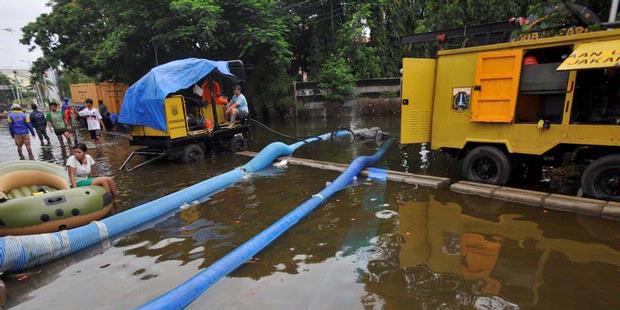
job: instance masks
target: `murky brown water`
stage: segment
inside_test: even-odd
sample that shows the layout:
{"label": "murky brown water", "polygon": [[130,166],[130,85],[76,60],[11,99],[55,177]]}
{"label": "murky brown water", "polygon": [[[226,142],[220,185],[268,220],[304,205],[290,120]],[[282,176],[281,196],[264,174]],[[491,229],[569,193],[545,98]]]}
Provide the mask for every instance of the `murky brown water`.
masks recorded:
{"label": "murky brown water", "polygon": [[[213,287],[190,307],[194,309],[341,309],[345,308],[426,309],[471,309],[491,304],[507,307],[517,305],[522,309],[620,309],[620,224],[614,222],[451,193],[414,187],[405,184],[371,182],[361,179],[358,183],[339,193],[255,258]],[[8,297],[7,306],[17,309],[122,309],[133,308],[174,287],[236,247],[320,190],[337,173],[290,165],[287,169],[274,168],[218,193],[202,204],[189,208],[145,230],[36,268],[24,280],[5,274]],[[129,174],[115,172],[129,152],[125,139],[109,137],[103,148],[90,151],[103,173],[114,176],[119,186],[118,208],[126,209],[180,189],[243,164],[248,159],[226,153],[211,155],[203,162],[192,165],[157,163]],[[452,176],[457,166],[441,155],[430,153],[422,161],[419,148],[410,148],[404,155],[394,146],[380,165],[392,169]],[[356,156],[374,152],[372,144],[339,145],[320,143],[302,147],[294,156],[347,163]],[[282,124],[275,127],[300,136],[320,133],[336,126],[336,121],[316,121]],[[4,123],[0,123],[0,160],[5,161],[17,158]],[[355,126],[366,127],[376,125],[398,134],[398,121],[390,119],[363,120]],[[48,151],[35,148],[38,158],[60,163],[66,158],[57,146]],[[281,139],[256,129],[252,149],[257,150],[270,141]]]}

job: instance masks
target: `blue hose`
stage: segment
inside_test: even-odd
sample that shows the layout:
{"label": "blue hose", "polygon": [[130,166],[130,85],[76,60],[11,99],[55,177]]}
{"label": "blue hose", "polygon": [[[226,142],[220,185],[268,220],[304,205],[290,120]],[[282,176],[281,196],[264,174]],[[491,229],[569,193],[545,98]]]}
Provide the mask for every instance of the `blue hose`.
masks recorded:
{"label": "blue hose", "polygon": [[358,175],[366,166],[372,165],[382,158],[387,149],[392,143],[392,138],[381,145],[375,154],[368,156],[361,156],[352,161],[345,171],[340,174],[330,185],[267,228],[240,246],[182,284],[137,309],[182,309],[186,307],[222,278],[249,260],[310,213],[331,196],[351,183],[354,177]]}
{"label": "blue hose", "polygon": [[[87,225],[72,229],[53,233],[21,236],[9,236],[0,238],[0,272],[7,272],[20,271],[26,268],[33,267],[81,250],[105,240],[138,227],[148,222],[171,213],[175,213],[182,205],[213,194],[237,182],[247,173],[253,173],[270,166],[277,157],[290,155],[298,148],[307,143],[330,139],[331,132],[317,137],[312,138],[289,145],[278,142],[273,143],[264,148],[259,154],[244,166],[206,180],[194,185],[123,212],[106,218],[100,221],[95,221]],[[338,135],[349,134],[340,131]]]}

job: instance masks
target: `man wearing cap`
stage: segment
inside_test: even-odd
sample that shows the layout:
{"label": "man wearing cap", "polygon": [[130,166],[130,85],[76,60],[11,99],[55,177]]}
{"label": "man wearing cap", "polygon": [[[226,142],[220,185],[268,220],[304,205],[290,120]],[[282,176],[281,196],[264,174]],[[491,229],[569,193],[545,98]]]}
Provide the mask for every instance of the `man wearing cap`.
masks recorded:
{"label": "man wearing cap", "polygon": [[249,115],[248,103],[245,97],[241,92],[241,86],[237,85],[233,89],[234,95],[231,99],[226,108],[225,112],[225,116],[229,119],[230,123],[229,124],[229,128],[234,127],[234,123],[236,119],[246,119]]}
{"label": "man wearing cap", "polygon": [[25,143],[30,161],[35,159],[32,151],[29,132],[33,137],[36,136],[33,128],[30,122],[29,115],[23,112],[19,104],[13,104],[8,114],[8,120],[10,135],[15,141],[17,147],[17,151],[20,159],[23,160],[25,159],[22,151],[22,147]]}

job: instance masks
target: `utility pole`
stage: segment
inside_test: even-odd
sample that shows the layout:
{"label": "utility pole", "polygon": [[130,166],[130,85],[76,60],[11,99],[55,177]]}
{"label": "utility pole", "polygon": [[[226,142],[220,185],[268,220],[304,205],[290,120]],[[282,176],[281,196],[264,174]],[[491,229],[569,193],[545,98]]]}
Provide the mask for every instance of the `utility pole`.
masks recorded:
{"label": "utility pole", "polygon": [[9,87],[11,91],[13,99],[14,102],[17,98],[16,96],[15,85],[12,86],[14,87],[10,87],[10,84]]}
{"label": "utility pole", "polygon": [[619,0],[612,0],[611,8],[610,9],[609,18],[608,22],[611,23],[612,23],[616,22],[616,18],[618,11],[619,4]]}
{"label": "utility pole", "polygon": [[21,105],[22,101],[21,91],[19,87],[19,84],[17,76],[17,71],[15,70],[13,70],[14,76],[14,84],[16,91],[17,95],[17,99]]}

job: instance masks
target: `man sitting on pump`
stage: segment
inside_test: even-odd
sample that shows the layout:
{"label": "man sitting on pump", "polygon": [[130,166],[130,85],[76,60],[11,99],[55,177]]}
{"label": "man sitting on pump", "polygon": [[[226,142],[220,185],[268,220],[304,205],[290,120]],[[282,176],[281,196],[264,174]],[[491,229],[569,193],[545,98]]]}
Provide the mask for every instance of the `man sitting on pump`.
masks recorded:
{"label": "man sitting on pump", "polygon": [[248,117],[249,113],[248,105],[247,101],[245,97],[241,92],[241,86],[237,85],[233,87],[234,95],[231,99],[226,108],[225,112],[225,116],[229,119],[230,123],[229,124],[229,128],[234,127],[234,123],[236,119],[245,119]]}

